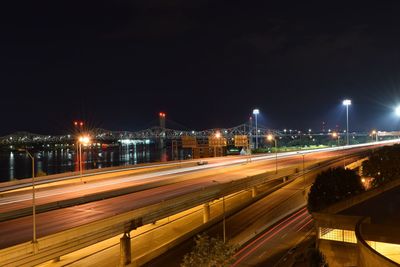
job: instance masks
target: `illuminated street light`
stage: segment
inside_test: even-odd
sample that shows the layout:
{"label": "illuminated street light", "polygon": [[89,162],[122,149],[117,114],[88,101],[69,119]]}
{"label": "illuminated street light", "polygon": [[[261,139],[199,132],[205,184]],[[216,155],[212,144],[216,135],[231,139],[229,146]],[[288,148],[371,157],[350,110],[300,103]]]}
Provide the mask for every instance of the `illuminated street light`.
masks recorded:
{"label": "illuminated street light", "polygon": [[347,99],[346,99],[344,100],[343,101],[343,105],[348,106],[352,104],[351,100]]}
{"label": "illuminated street light", "polygon": [[278,152],[277,147],[277,139],[271,134],[270,134],[267,136],[267,140],[270,141],[274,141],[275,143],[275,164],[276,162],[275,166],[276,164],[275,173],[279,172],[278,171],[278,163],[277,156]]}
{"label": "illuminated street light", "polygon": [[37,250],[37,246],[36,229],[36,206],[35,187],[35,160],[33,155],[26,149],[17,149],[20,151],[26,152],[27,155],[31,158],[32,164],[32,205],[33,225],[33,237],[32,242],[34,250],[35,251]]}
{"label": "illuminated street light", "polygon": [[304,191],[306,187],[306,183],[305,168],[305,154],[300,152],[298,152],[296,153],[302,156],[302,168],[303,184],[303,189]]}
{"label": "illuminated street light", "polygon": [[373,139],[374,135],[377,143],[378,141],[378,132],[375,130],[374,129],[371,133]]}
{"label": "illuminated street light", "polygon": [[352,103],[350,99],[347,99],[343,100],[343,105],[346,106],[346,123],[347,127],[346,134],[346,144],[349,145],[349,120],[348,111],[349,107]]}
{"label": "illuminated street light", "polygon": [[260,112],[259,109],[253,109],[253,115],[255,115],[255,119],[256,135],[256,147],[254,148],[258,149],[258,132],[257,117]]}
{"label": "illuminated street light", "polygon": [[332,136],[333,138],[337,139],[337,146],[339,146],[339,141],[340,135],[338,133],[334,132],[333,131]]}
{"label": "illuminated street light", "polygon": [[86,146],[87,145],[90,143],[90,137],[88,136],[82,136],[78,138],[79,144],[79,165],[80,173],[81,177],[83,173],[82,162],[82,144]]}
{"label": "illuminated street light", "polygon": [[397,106],[395,109],[395,114],[400,117],[400,106]]}
{"label": "illuminated street light", "polygon": [[[217,155],[217,146],[220,146],[220,141],[222,140],[218,140],[213,146],[214,150],[214,157],[218,156]],[[215,138],[219,139],[221,138],[221,134],[220,131],[216,131],[214,135]]]}

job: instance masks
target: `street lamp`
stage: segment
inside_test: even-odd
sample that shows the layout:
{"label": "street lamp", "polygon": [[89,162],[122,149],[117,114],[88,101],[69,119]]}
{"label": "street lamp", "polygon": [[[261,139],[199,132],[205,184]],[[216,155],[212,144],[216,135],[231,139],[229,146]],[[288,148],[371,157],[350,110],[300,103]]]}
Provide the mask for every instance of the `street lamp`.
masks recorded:
{"label": "street lamp", "polygon": [[338,133],[334,132],[333,131],[332,136],[333,138],[337,139],[337,146],[339,146],[339,141],[340,135]]}
{"label": "street lamp", "polygon": [[217,155],[217,146],[220,145],[220,139],[219,141],[220,137],[221,139],[221,134],[218,130],[215,134],[215,138],[217,138],[218,140],[215,144],[214,145],[214,157],[218,156]]}
{"label": "street lamp", "polygon": [[305,154],[303,153],[297,152],[298,154],[302,156],[302,168],[303,184],[303,190],[305,190],[306,186],[305,171]]}
{"label": "street lamp", "polygon": [[226,243],[226,216],[225,201],[225,194],[223,197],[223,242]]}
{"label": "street lamp", "polygon": [[254,148],[258,149],[258,128],[257,121],[257,117],[260,112],[259,113],[259,109],[254,109],[253,111],[253,115],[255,115],[255,119],[256,135],[256,147]]}
{"label": "street lamp", "polygon": [[374,129],[371,133],[373,139],[374,135],[375,135],[376,142],[378,142],[378,132],[375,130]]}
{"label": "street lamp", "polygon": [[36,252],[37,239],[36,234],[36,214],[35,187],[35,160],[32,154],[26,149],[19,149],[19,151],[27,152],[25,153],[31,158],[32,166],[32,205],[33,225],[33,238],[32,243],[34,247],[34,251]]}
{"label": "street lamp", "polygon": [[277,154],[278,154],[277,145],[277,139],[271,134],[270,133],[267,137],[267,140],[270,141],[274,141],[275,143],[275,166],[276,164],[275,172],[277,175],[278,171],[278,162],[277,157],[278,159]]}
{"label": "street lamp", "polygon": [[395,109],[395,114],[400,117],[400,106],[397,106]]}
{"label": "street lamp", "polygon": [[81,136],[81,138],[80,136],[78,140],[79,142],[79,163],[80,175],[82,176],[83,171],[82,164],[82,144],[84,145],[88,145],[90,142],[90,137],[88,136]]}
{"label": "street lamp", "polygon": [[349,107],[352,103],[350,99],[347,99],[343,100],[343,105],[346,106],[346,126],[347,124],[346,133],[346,144],[349,145],[349,120],[348,111]]}

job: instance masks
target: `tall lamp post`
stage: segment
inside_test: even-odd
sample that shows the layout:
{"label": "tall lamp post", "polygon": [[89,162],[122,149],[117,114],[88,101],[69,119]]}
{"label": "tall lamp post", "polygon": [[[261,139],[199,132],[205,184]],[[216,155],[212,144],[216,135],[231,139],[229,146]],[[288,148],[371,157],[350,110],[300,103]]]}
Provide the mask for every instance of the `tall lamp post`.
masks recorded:
{"label": "tall lamp post", "polygon": [[305,154],[303,153],[297,152],[298,154],[302,156],[302,168],[303,184],[303,189],[304,191],[306,186],[305,171]]}
{"label": "tall lamp post", "polygon": [[344,100],[343,101],[343,105],[346,106],[346,144],[349,145],[349,115],[348,111],[349,107],[352,103],[350,99],[346,99]]}
{"label": "tall lamp post", "polygon": [[259,113],[259,109],[254,109],[253,111],[253,115],[255,115],[255,120],[256,136],[256,143],[255,148],[258,149],[258,123],[257,118]]}
{"label": "tall lamp post", "polygon": [[374,129],[371,133],[373,140],[375,135],[375,141],[378,142],[378,131],[375,130]]}
{"label": "tall lamp post", "polygon": [[274,141],[275,145],[275,172],[277,175],[278,171],[278,155],[277,157],[278,153],[277,146],[277,141],[276,137],[275,137],[271,134],[270,133],[267,137],[267,140],[270,141]]}
{"label": "tall lamp post", "polygon": [[338,133],[334,132],[333,131],[332,136],[333,138],[337,139],[337,146],[339,146],[339,142],[340,136]]}
{"label": "tall lamp post", "polygon": [[83,173],[82,158],[82,144],[84,145],[88,145],[90,142],[90,137],[88,136],[82,136],[78,138],[79,144],[79,165],[80,173],[81,177]]}
{"label": "tall lamp post", "polygon": [[36,209],[35,182],[35,160],[33,155],[26,149],[19,149],[19,151],[23,151],[24,152],[30,157],[32,165],[32,212],[33,218],[32,216],[33,222],[33,234],[32,243],[34,246],[34,251],[36,251],[37,238],[36,231]]}

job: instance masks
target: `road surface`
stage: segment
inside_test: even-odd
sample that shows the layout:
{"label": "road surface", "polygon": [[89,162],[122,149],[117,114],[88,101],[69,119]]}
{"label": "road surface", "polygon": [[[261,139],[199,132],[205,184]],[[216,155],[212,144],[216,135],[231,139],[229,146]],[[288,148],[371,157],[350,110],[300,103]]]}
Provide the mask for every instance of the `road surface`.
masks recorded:
{"label": "road surface", "polygon": [[[121,196],[70,207],[37,214],[37,234],[38,238],[92,222],[110,217],[153,204],[159,203],[167,199],[172,199],[178,196],[201,190],[223,183],[227,183],[248,176],[254,175],[265,172],[267,170],[273,170],[275,165],[274,157],[270,155],[263,158],[259,157],[251,163],[237,162],[230,160],[220,162],[221,166],[199,166],[192,170],[179,171],[167,174],[162,177],[154,177],[154,179],[171,179],[181,175],[182,181],[173,183],[158,187]],[[0,249],[31,240],[32,234],[32,220],[31,216],[24,217],[2,222],[0,224]],[[321,161],[340,155],[362,151],[369,148],[363,147],[353,148],[353,149],[333,151],[314,152],[308,153],[305,157],[307,161]],[[39,204],[42,199],[54,199],[55,195],[70,198],[75,197],[76,192],[82,192],[82,190],[88,190],[91,192],[97,192],[100,187],[86,188],[85,185],[80,185],[76,190],[57,193],[39,198]],[[300,165],[303,157],[293,154],[279,159],[279,163],[280,168]],[[115,186],[121,184],[121,180],[126,178],[114,178],[109,180],[115,182],[107,187]],[[8,205],[15,205],[23,203],[26,205],[28,200],[25,199],[20,202],[9,203],[0,207],[3,209]],[[124,181],[130,183],[140,180],[147,182],[149,178],[145,178],[137,179],[133,176],[131,181]],[[234,160],[238,161],[244,159],[240,158]],[[67,187],[61,189],[67,190]]]}

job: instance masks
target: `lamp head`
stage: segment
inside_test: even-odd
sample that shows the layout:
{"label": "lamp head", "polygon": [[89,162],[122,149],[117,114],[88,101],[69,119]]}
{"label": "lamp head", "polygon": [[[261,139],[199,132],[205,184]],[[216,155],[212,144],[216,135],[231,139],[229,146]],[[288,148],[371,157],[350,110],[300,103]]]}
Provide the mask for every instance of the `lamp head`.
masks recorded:
{"label": "lamp head", "polygon": [[85,145],[89,144],[90,142],[90,138],[87,136],[83,136],[79,137],[79,142]]}
{"label": "lamp head", "polygon": [[400,105],[396,107],[395,110],[395,114],[400,117]]}
{"label": "lamp head", "polygon": [[343,101],[343,105],[346,106],[350,106],[352,103],[350,99],[346,99],[344,100]]}

